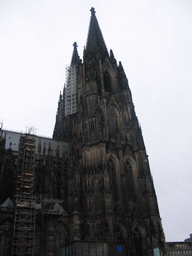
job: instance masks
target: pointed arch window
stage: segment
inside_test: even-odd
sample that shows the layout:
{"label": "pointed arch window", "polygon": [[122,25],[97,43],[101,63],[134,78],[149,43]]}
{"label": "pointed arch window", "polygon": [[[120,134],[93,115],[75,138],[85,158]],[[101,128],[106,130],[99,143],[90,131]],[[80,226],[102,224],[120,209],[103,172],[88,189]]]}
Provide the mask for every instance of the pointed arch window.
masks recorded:
{"label": "pointed arch window", "polygon": [[112,159],[109,159],[107,163],[107,171],[108,169],[109,179],[110,189],[112,193],[112,196],[113,200],[118,200],[118,195],[117,184],[116,169],[115,165]]}
{"label": "pointed arch window", "polygon": [[117,120],[117,116],[114,108],[112,108],[109,113],[109,133],[111,138],[115,139],[116,137],[116,131],[118,124]]}
{"label": "pointed arch window", "polygon": [[110,92],[112,90],[111,83],[111,78],[108,72],[104,72],[103,77],[104,83],[104,87],[106,92]]}
{"label": "pointed arch window", "polygon": [[143,246],[142,241],[142,237],[141,233],[138,228],[135,228],[133,235],[134,248],[136,253],[136,256],[143,256],[143,248],[142,250]]}
{"label": "pointed arch window", "polygon": [[133,175],[132,168],[129,162],[126,162],[124,166],[125,179],[126,187],[126,192],[128,200],[134,200],[135,195],[134,190],[134,184]]}

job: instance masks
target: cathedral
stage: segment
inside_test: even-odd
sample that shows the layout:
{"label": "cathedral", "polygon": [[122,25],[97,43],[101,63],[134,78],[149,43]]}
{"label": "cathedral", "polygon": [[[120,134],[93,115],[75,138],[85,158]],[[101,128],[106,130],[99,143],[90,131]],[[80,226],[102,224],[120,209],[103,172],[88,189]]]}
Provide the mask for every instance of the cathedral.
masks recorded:
{"label": "cathedral", "polygon": [[67,70],[67,77],[65,86],[59,100],[52,140],[48,142],[44,139],[31,134],[20,134],[18,148],[15,152],[10,148],[5,148],[5,136],[1,136],[0,147],[0,200],[1,205],[0,216],[0,255],[90,256],[163,256],[167,255],[164,235],[155,191],[142,134],[135,111],[127,78],[121,62],[117,63],[112,50],[108,51],[97,20],[94,8],[91,8],[91,16],[86,46],[83,53],[83,60],[80,59],[77,49],[77,42],[74,43],[71,63]]}

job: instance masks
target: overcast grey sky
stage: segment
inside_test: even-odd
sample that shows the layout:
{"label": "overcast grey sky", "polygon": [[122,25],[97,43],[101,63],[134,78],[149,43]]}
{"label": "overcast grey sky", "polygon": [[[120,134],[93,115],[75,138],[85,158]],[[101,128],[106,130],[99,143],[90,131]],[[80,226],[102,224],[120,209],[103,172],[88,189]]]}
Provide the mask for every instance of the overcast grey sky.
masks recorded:
{"label": "overcast grey sky", "polygon": [[192,101],[192,0],[184,0],[78,0],[0,0],[0,102],[0,119],[3,119],[3,128],[16,131],[25,131],[25,126],[33,126],[36,130],[36,134],[51,137],[53,131],[59,95],[65,81],[65,67],[70,64],[74,41],[77,41],[79,54],[81,58],[86,42],[90,18],[90,8],[95,6],[96,14],[108,50],[112,49],[117,60],[122,62],[125,71],[128,78],[137,115],[140,121],[154,181],[165,234],[167,241],[181,241],[188,237],[192,230],[192,119],[191,115]]}

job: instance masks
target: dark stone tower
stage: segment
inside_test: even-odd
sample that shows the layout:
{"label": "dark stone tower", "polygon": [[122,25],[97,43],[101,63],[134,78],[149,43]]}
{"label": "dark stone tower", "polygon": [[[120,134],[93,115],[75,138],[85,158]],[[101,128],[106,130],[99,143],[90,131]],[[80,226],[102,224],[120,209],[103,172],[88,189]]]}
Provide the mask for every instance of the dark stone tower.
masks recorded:
{"label": "dark stone tower", "polygon": [[67,211],[69,223],[68,240],[63,248],[63,255],[68,255],[69,244],[74,243],[74,255],[97,255],[118,255],[144,256],[151,255],[166,255],[165,246],[165,240],[158,208],[157,200],[142,134],[134,108],[130,88],[121,62],[117,63],[112,51],[108,52],[96,17],[94,8],[92,7],[90,24],[86,46],[84,50],[83,61],[80,60],[75,42],[71,65],[75,67],[74,71],[76,75],[74,81],[76,89],[75,98],[77,109],[71,114],[66,115],[66,102],[70,97],[66,95],[66,87],[60,97],[53,138],[70,142],[70,156],[65,162],[65,169],[67,173]]}

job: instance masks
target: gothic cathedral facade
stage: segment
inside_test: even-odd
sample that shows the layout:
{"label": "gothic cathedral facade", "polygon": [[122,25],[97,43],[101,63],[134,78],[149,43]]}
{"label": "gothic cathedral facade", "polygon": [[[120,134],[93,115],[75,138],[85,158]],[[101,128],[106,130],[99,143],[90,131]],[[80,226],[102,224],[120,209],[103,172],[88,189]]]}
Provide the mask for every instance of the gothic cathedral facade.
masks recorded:
{"label": "gothic cathedral facade", "polygon": [[53,136],[54,139],[67,141],[71,144],[69,157],[65,159],[64,167],[66,172],[67,186],[65,194],[67,217],[69,221],[68,232],[68,242],[64,242],[61,255],[71,255],[69,244],[76,243],[74,255],[122,255],[139,256],[166,255],[164,232],[162,228],[155,191],[142,134],[134,108],[130,88],[121,62],[117,63],[112,51],[108,52],[96,17],[94,8],[92,8],[90,24],[86,46],[83,55],[83,62],[79,57],[76,43],[74,43],[74,49],[66,83],[63,93],[60,97]]}

